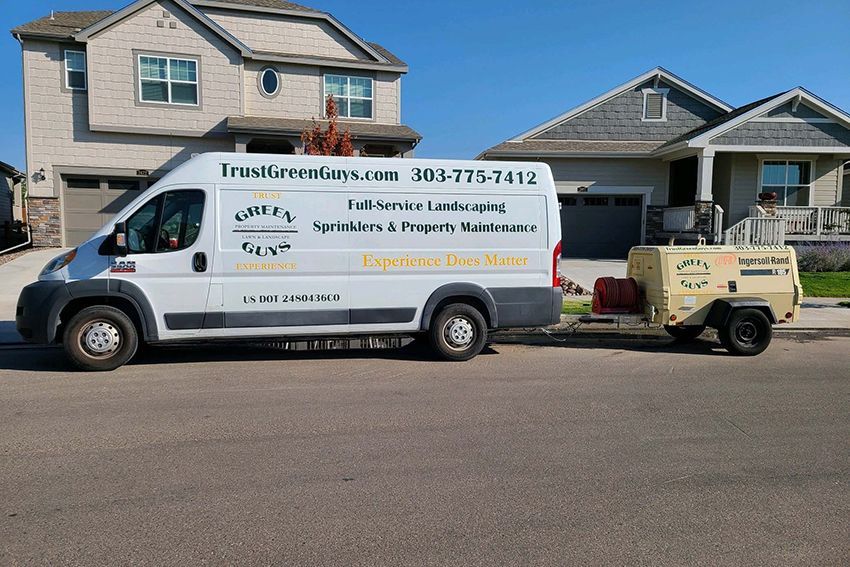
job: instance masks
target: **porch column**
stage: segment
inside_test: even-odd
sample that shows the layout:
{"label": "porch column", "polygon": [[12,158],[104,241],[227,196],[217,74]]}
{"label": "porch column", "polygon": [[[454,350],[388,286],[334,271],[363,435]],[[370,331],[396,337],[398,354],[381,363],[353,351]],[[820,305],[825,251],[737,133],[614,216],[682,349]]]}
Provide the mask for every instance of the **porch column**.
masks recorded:
{"label": "porch column", "polygon": [[712,186],[713,169],[715,150],[706,148],[699,153],[698,158],[697,186],[695,198],[695,202],[713,202]]}

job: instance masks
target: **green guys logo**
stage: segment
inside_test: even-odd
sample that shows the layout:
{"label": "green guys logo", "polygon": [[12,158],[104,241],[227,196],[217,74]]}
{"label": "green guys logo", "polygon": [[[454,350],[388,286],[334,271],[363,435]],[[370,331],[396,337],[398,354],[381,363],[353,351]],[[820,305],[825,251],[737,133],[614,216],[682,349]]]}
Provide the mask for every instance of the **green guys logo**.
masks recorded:
{"label": "green guys logo", "polygon": [[699,258],[686,258],[675,265],[677,276],[681,276],[680,285],[685,288],[691,290],[700,290],[705,288],[710,284],[706,276],[710,275],[711,270],[711,266],[706,260]]}

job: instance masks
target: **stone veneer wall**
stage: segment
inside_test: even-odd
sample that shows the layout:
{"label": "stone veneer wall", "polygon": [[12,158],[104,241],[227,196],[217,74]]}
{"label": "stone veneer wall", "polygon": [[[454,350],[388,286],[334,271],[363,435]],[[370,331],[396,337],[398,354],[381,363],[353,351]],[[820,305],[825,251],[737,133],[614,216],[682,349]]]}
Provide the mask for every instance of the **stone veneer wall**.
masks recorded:
{"label": "stone veneer wall", "polygon": [[660,206],[648,205],[646,212],[645,241],[646,245],[653,245],[666,244],[667,239],[660,235],[663,231],[663,212],[666,207]]}
{"label": "stone veneer wall", "polygon": [[55,198],[47,198],[29,197],[27,201],[28,217],[32,232],[33,246],[38,247],[58,247],[62,246],[61,221],[59,199]]}

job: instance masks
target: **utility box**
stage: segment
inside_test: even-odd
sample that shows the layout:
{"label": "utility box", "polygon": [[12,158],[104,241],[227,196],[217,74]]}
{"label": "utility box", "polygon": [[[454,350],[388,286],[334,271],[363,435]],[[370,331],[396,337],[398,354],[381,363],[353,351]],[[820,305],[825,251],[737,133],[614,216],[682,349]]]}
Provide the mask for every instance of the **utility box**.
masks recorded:
{"label": "utility box", "polygon": [[772,325],[794,322],[799,318],[802,295],[794,249],[789,246],[641,246],[630,249],[627,274],[637,282],[646,319],[664,326],[671,335],[678,338],[695,338],[707,327],[717,328],[724,346],[737,354],[757,354],[765,349],[772,335]]}

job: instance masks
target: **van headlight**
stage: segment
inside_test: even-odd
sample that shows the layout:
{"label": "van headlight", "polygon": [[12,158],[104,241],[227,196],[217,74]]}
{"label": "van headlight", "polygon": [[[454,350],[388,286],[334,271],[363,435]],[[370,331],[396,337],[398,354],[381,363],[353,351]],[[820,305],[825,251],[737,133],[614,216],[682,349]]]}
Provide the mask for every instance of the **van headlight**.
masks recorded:
{"label": "van headlight", "polygon": [[41,275],[49,274],[59,270],[70,264],[77,254],[77,249],[75,248],[54,258],[46,264],[40,274]]}

